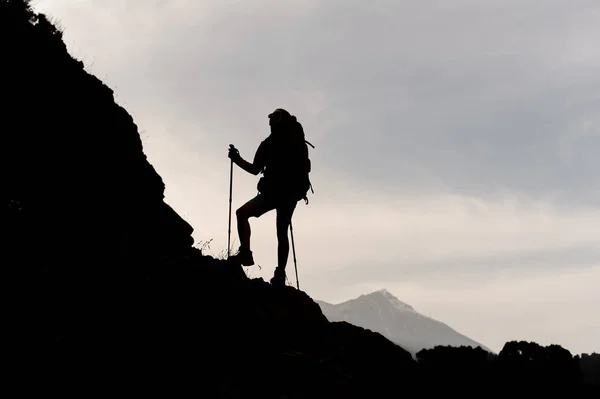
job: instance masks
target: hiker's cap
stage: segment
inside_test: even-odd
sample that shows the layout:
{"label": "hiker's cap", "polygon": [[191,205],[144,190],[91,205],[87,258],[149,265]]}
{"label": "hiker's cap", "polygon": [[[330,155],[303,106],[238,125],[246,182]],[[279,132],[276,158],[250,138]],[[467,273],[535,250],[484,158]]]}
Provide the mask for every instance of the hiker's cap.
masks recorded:
{"label": "hiker's cap", "polygon": [[282,122],[283,120],[291,117],[291,114],[287,111],[281,108],[278,108],[270,114],[268,116],[270,123],[270,124],[274,124]]}

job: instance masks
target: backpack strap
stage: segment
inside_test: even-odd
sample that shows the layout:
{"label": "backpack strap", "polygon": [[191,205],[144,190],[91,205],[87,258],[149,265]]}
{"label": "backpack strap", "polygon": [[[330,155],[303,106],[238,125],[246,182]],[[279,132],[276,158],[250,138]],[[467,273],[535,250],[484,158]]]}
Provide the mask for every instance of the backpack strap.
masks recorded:
{"label": "backpack strap", "polygon": [[[313,189],[312,184],[309,179],[309,186],[312,193],[313,194],[314,194],[314,190]],[[305,201],[305,204],[308,205],[309,201],[307,197],[307,195],[305,195],[302,199],[306,200]]]}

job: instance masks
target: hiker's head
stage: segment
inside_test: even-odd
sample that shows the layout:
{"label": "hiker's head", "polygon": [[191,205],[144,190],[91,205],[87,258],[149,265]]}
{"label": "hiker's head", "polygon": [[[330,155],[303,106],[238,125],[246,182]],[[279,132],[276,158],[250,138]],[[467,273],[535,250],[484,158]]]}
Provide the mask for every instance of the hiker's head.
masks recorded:
{"label": "hiker's head", "polygon": [[288,127],[293,123],[297,121],[295,116],[292,115],[287,111],[283,109],[279,108],[275,110],[275,111],[268,115],[269,119],[269,124],[273,133],[277,133],[283,131],[287,127]]}

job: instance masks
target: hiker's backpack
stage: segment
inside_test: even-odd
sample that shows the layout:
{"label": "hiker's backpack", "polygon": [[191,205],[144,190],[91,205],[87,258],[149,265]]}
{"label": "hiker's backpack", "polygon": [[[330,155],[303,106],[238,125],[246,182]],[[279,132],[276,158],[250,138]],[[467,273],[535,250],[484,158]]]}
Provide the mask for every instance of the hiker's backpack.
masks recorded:
{"label": "hiker's backpack", "polygon": [[[300,199],[304,199],[307,205],[309,201],[307,196],[309,190],[314,193],[309,175],[312,170],[311,162],[308,151],[308,146],[315,148],[311,143],[306,140],[302,126],[299,122],[294,121],[290,130],[278,138],[271,136],[267,139],[270,154],[269,159],[269,163],[265,177],[270,180],[275,179],[279,180],[277,183],[278,187],[285,187],[283,189],[292,191]],[[258,187],[259,191],[268,190],[268,184],[264,177],[260,179]]]}
{"label": "hiker's backpack", "polygon": [[310,179],[310,172],[312,171],[312,167],[311,162],[308,151],[308,144],[314,149],[314,145],[313,145],[305,139],[304,133],[302,129],[301,143],[300,145],[302,149],[301,152],[302,155],[301,159],[303,167],[299,171],[301,185],[300,186],[300,190],[303,195],[300,199],[304,199],[307,205],[309,201],[307,196],[309,189],[314,195],[314,191]]}

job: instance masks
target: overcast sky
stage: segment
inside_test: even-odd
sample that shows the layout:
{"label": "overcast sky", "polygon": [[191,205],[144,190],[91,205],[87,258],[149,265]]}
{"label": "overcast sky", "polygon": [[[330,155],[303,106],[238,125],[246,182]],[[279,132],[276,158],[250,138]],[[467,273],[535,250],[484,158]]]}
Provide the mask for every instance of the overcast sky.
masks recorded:
{"label": "overcast sky", "polygon": [[[560,344],[575,353],[600,351],[600,69],[600,3],[596,0],[427,0],[308,0],[296,1],[236,0],[37,0],[36,9],[49,13],[65,30],[65,40],[71,53],[115,91],[116,101],[132,113],[141,133],[146,154],[166,183],[166,201],[194,226],[196,242],[211,240],[213,254],[226,250],[229,184],[228,144],[235,144],[248,161],[268,132],[267,115],[277,107],[287,108],[303,123],[308,140],[317,147],[311,150],[314,190],[309,206],[300,201],[293,221],[301,286],[311,297],[334,303],[383,288],[414,307],[498,352],[506,341],[521,340]],[[251,220],[254,257],[259,265],[249,269],[250,276],[271,278],[276,262],[275,214]],[[255,194],[257,177],[234,170],[234,210]],[[287,274],[295,283],[291,253]],[[234,224],[232,238],[238,243]]]}

